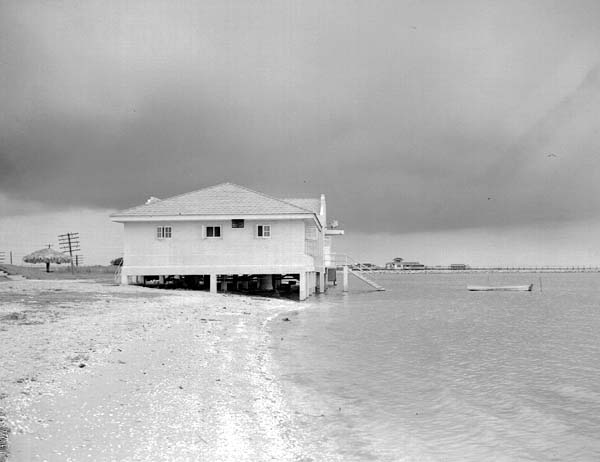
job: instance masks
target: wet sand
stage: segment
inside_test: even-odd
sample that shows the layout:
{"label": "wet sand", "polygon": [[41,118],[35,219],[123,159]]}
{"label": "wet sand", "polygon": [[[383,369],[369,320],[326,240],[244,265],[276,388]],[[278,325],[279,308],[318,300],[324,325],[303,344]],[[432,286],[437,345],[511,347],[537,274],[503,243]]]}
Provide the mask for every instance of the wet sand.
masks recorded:
{"label": "wet sand", "polygon": [[10,428],[8,461],[154,460],[209,460],[213,461],[310,460],[295,437],[293,416],[288,411],[281,390],[272,373],[267,325],[275,316],[299,308],[295,302],[187,291],[170,291],[96,283],[92,281],[26,280],[0,282],[0,413],[5,412],[5,425]]}

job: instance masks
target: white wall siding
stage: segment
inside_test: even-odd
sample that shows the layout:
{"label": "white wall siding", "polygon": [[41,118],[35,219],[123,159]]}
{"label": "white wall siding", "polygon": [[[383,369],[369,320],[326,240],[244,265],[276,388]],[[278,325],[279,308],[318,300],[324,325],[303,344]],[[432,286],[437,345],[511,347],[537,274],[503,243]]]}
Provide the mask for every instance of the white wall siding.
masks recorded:
{"label": "white wall siding", "polygon": [[[224,274],[247,273],[259,273],[258,269],[262,268],[266,272],[290,271],[294,268],[306,271],[314,270],[314,260],[305,254],[305,223],[301,220],[245,221],[245,228],[232,228],[231,220],[206,222],[192,221],[179,221],[171,223],[135,222],[125,223],[124,243],[125,271],[129,274],[179,274],[204,274],[220,271]],[[217,226],[221,225],[221,238],[203,238],[203,226]],[[171,239],[157,239],[156,226],[172,226],[172,235]],[[271,238],[256,238],[257,224],[271,225]]]}

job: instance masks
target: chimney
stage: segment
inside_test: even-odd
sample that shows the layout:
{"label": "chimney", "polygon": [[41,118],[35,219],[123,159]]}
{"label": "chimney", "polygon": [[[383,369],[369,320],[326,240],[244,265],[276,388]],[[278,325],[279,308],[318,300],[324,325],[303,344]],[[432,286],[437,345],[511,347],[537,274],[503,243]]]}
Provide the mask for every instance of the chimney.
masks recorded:
{"label": "chimney", "polygon": [[325,226],[326,222],[326,202],[325,195],[323,194],[321,194],[320,199],[320,210],[319,214],[322,218],[322,222]]}

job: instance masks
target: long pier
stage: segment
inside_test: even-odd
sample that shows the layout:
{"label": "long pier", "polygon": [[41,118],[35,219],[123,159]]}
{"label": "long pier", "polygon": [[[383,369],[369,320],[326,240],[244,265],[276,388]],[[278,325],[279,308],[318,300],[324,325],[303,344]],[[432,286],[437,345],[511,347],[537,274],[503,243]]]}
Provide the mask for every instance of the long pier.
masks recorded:
{"label": "long pier", "polygon": [[464,269],[453,269],[441,267],[426,267],[423,269],[404,270],[400,269],[375,269],[371,268],[370,272],[386,274],[399,274],[446,273],[450,274],[473,273],[565,273],[600,273],[600,267],[592,266],[542,266],[528,267],[520,266],[518,267],[472,267]]}

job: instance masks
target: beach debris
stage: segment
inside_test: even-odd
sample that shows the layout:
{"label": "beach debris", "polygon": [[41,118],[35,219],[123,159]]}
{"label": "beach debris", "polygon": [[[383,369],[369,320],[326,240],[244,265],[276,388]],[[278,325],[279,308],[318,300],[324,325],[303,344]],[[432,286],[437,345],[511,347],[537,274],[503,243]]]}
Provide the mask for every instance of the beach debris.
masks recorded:
{"label": "beach debris", "polygon": [[83,368],[87,366],[85,365],[87,364],[81,363],[77,366],[80,368]]}
{"label": "beach debris", "polygon": [[287,322],[292,321],[287,317],[286,317],[282,319],[282,321]]}
{"label": "beach debris", "polygon": [[20,321],[26,319],[26,314],[21,312],[15,312],[7,314],[1,317],[0,316],[0,321]]}

